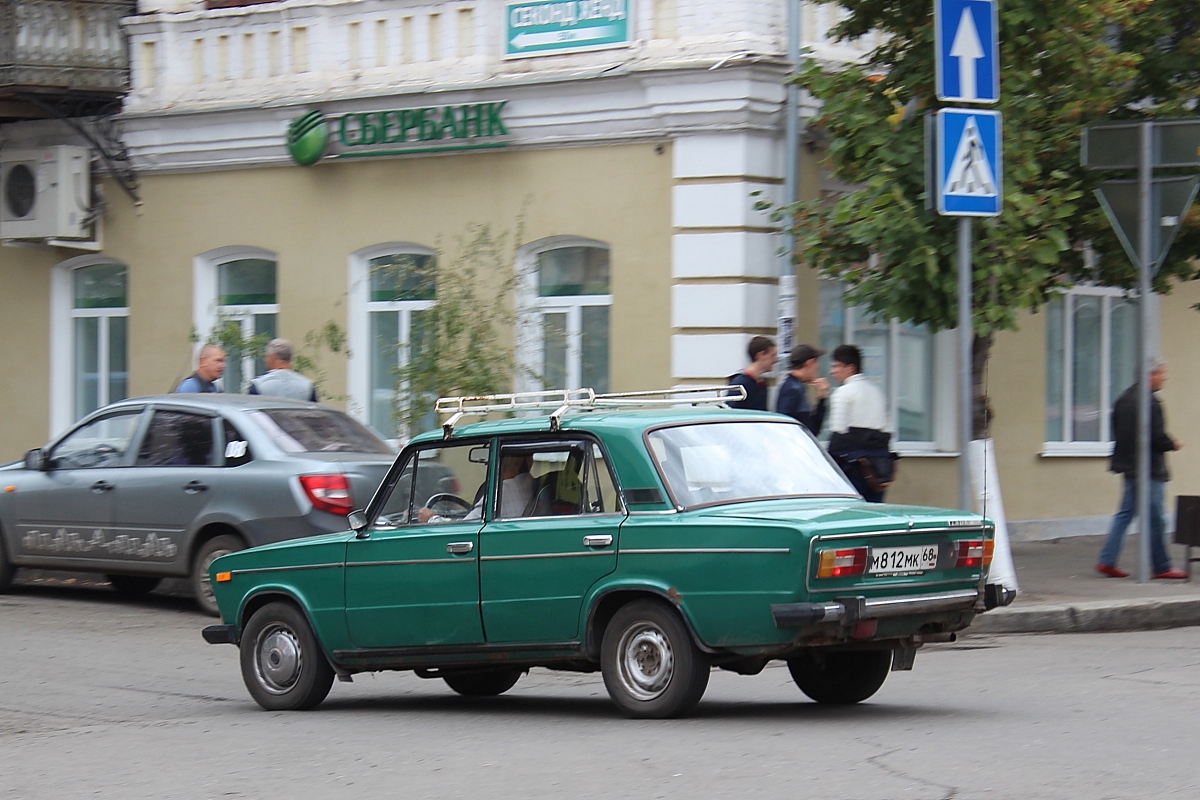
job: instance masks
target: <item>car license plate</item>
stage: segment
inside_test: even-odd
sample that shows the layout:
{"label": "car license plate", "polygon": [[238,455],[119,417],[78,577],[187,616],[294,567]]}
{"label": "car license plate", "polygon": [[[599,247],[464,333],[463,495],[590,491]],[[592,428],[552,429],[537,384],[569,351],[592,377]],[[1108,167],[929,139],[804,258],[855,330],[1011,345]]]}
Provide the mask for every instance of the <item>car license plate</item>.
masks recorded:
{"label": "car license plate", "polygon": [[877,575],[912,573],[919,573],[936,568],[938,549],[936,545],[924,545],[881,548],[871,548],[869,573]]}

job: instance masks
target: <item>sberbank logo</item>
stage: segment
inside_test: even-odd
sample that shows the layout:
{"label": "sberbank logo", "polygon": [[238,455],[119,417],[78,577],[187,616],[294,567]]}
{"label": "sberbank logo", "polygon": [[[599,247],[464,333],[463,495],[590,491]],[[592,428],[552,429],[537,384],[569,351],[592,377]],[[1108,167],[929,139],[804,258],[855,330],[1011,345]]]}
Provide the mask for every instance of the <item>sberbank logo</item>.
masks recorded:
{"label": "sberbank logo", "polygon": [[297,164],[307,166],[317,163],[325,153],[329,142],[329,135],[323,114],[319,111],[314,110],[295,119],[289,124],[287,134],[287,145],[290,155]]}
{"label": "sberbank logo", "polygon": [[508,100],[488,102],[383,110],[359,111],[328,115],[316,110],[307,112],[290,122],[287,128],[286,144],[292,158],[298,165],[313,165],[324,158],[345,159],[505,147],[508,143],[509,132],[504,115]]}

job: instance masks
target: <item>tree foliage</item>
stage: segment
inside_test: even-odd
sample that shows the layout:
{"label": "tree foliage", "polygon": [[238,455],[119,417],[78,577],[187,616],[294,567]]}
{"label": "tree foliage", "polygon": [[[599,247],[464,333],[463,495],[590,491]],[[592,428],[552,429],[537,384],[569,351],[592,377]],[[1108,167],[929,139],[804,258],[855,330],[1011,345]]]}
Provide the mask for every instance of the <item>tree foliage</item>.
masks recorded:
{"label": "tree foliage", "polygon": [[[1055,290],[1078,281],[1128,287],[1136,284],[1136,273],[1091,191],[1107,176],[1088,172],[1080,167],[1080,132],[1088,124],[1119,119],[1164,118],[1193,115],[1200,88],[1200,23],[1191,0],[1006,0],[999,5],[1003,163],[1003,215],[974,224],[974,329],[977,337],[1016,327],[1020,311],[1038,308]],[[933,3],[890,0],[839,0],[849,14],[833,33],[850,40],[874,30],[884,33],[884,41],[861,65],[830,65],[808,60],[796,80],[823,104],[814,128],[828,137],[827,165],[837,179],[856,188],[849,194],[799,203],[790,209],[800,259],[847,284],[847,302],[864,305],[881,316],[942,329],[956,326],[956,221],[926,209],[924,115],[938,107],[935,97]],[[1171,280],[1197,277],[1193,260],[1200,252],[1200,214],[1193,208],[1157,278],[1156,289],[1168,290]]]}
{"label": "tree foliage", "polygon": [[[425,291],[434,303],[414,319],[410,345],[396,373],[395,418],[399,428],[414,433],[427,428],[434,402],[440,396],[490,394],[511,391],[515,366],[514,346],[509,338],[515,319],[513,295],[519,278],[514,269],[515,250],[508,234],[495,234],[487,224],[471,224],[464,235],[455,236],[453,250],[448,254],[439,242],[435,269],[424,278],[436,284]],[[512,242],[521,240],[519,231]]]}

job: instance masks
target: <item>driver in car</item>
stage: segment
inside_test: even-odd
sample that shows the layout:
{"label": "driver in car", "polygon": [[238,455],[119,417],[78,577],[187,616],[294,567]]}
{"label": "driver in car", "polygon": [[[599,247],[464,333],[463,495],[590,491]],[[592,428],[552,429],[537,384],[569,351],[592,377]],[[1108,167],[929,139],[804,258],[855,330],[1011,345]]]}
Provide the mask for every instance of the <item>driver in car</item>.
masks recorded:
{"label": "driver in car", "polygon": [[[532,465],[532,457],[528,455],[503,455],[501,459],[501,507],[499,517],[510,518],[523,516],[533,497],[534,480],[530,472]],[[423,507],[418,510],[418,518],[421,523],[438,523],[477,520],[482,518],[485,493],[480,492],[478,500],[464,517],[458,518],[441,516],[428,507]]]}

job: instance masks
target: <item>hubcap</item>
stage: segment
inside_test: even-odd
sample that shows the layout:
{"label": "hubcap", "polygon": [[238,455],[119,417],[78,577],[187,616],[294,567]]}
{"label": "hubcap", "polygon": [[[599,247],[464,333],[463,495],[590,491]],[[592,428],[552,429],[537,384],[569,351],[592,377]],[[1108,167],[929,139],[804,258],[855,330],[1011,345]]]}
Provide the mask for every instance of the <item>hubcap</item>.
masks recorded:
{"label": "hubcap", "polygon": [[294,632],[282,625],[276,624],[268,627],[260,633],[256,645],[255,669],[260,685],[272,694],[283,694],[294,686],[302,670],[302,652],[297,638]]}
{"label": "hubcap", "polygon": [[664,632],[654,624],[642,622],[629,627],[623,634],[618,647],[619,659],[619,678],[626,692],[637,699],[645,701],[657,698],[668,688],[673,675],[674,665],[672,648]]}

